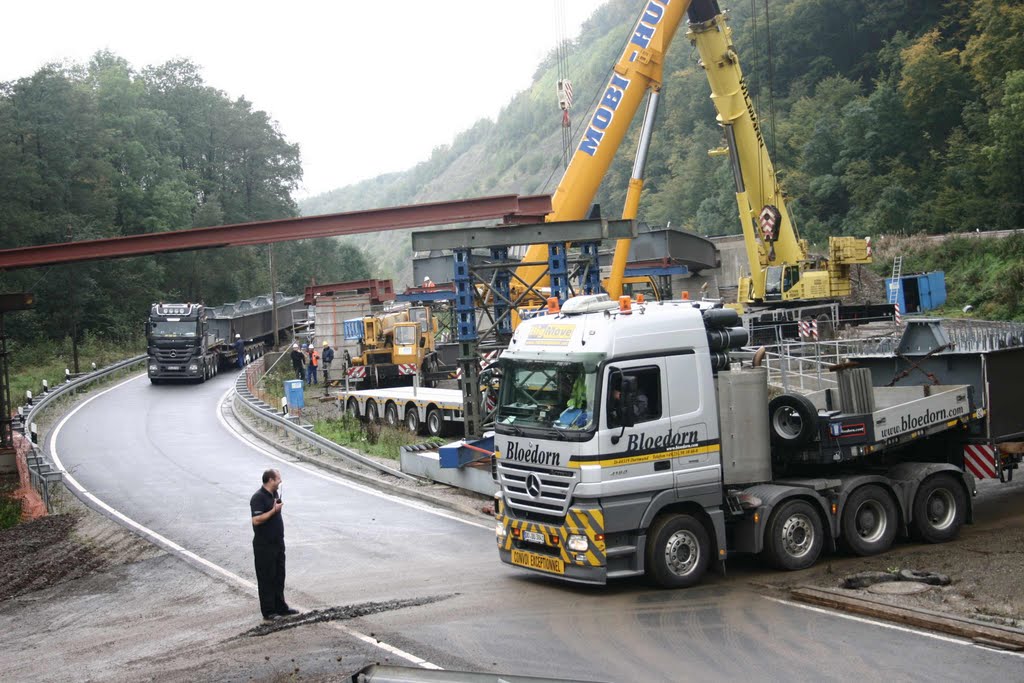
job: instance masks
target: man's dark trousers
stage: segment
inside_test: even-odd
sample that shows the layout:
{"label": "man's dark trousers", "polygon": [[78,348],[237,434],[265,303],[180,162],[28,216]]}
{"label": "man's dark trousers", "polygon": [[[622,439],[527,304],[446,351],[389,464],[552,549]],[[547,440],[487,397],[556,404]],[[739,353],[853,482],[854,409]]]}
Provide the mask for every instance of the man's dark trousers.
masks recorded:
{"label": "man's dark trousers", "polygon": [[265,618],[273,614],[284,614],[289,608],[284,599],[285,571],[285,544],[270,544],[258,543],[254,541],[253,546],[261,612]]}

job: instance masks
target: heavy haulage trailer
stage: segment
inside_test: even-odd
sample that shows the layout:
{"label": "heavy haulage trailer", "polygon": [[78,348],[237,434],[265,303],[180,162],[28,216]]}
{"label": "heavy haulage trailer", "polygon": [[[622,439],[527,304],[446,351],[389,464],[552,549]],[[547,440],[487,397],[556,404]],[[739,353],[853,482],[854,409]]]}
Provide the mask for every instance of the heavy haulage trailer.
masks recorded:
{"label": "heavy haulage trailer", "polygon": [[[203,382],[217,374],[220,369],[237,363],[236,335],[242,343],[242,354],[252,358],[260,356],[275,343],[273,304],[270,295],[216,307],[207,307],[199,303],[157,303],[152,305],[146,327],[148,362],[148,375],[153,385],[175,380]],[[303,296],[286,297],[278,292],[277,305],[278,332],[292,327],[292,312],[304,308]]]}
{"label": "heavy haulage trailer", "polygon": [[[523,321],[500,360],[503,379],[498,401],[494,469],[501,490],[496,495],[496,537],[502,562],[579,582],[602,584],[614,578],[645,574],[666,588],[696,584],[707,569],[734,553],[759,553],[779,568],[794,570],[810,567],[824,551],[842,547],[859,556],[884,552],[898,535],[908,534],[927,542],[949,541],[971,520],[975,478],[965,463],[965,450],[1024,435],[1024,417],[1003,410],[1000,434],[991,433],[990,400],[1006,395],[1001,376],[963,372],[957,383],[941,384],[936,374],[909,371],[923,361],[904,352],[877,359],[887,370],[902,357],[901,386],[873,386],[872,376],[885,370],[860,364],[836,367],[838,386],[806,395],[785,393],[771,397],[766,371],[756,353],[752,363],[736,366],[729,355],[748,341],[735,311],[687,301],[636,304],[599,295],[569,299],[559,313]],[[1016,467],[1020,456],[999,455],[994,462],[1002,477]],[[1001,375],[1013,383],[1020,371]]]}

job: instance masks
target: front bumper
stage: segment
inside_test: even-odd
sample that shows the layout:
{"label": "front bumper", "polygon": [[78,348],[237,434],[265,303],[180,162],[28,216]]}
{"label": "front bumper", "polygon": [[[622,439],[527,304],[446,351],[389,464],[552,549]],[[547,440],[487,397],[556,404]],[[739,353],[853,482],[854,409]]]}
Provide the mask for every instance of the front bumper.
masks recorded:
{"label": "front bumper", "polygon": [[[530,571],[570,581],[604,585],[607,581],[607,568],[603,513],[598,506],[575,506],[570,508],[562,524],[545,524],[515,518],[511,510],[508,515],[503,504],[502,512],[495,516],[504,531],[504,537],[497,537],[499,556],[502,562]],[[570,535],[586,536],[588,549],[582,553],[567,548]],[[543,542],[536,541],[537,537],[543,537]],[[530,536],[534,541],[524,540]]]}

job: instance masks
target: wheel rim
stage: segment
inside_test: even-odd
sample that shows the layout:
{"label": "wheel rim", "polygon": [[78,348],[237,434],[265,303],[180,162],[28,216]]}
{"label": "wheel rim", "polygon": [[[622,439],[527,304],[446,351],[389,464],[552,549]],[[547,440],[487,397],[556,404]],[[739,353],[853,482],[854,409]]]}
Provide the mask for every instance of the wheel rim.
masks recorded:
{"label": "wheel rim", "polygon": [[782,529],[782,540],[783,548],[787,555],[796,558],[802,557],[809,553],[814,543],[814,529],[811,520],[805,514],[799,513],[790,516],[785,522]]}
{"label": "wheel rim", "polygon": [[405,423],[409,431],[414,433],[418,431],[419,425],[419,420],[417,415],[413,410],[409,410],[406,414],[405,419]]}
{"label": "wheel rim", "polygon": [[398,422],[398,414],[397,409],[394,405],[390,405],[386,407],[385,413],[386,421],[389,426],[395,426]]}
{"label": "wheel rim", "polygon": [[371,402],[367,405],[366,414],[368,420],[375,422],[378,420],[378,412],[376,404]]}
{"label": "wheel rim", "polygon": [[873,499],[862,502],[858,507],[854,517],[857,534],[861,540],[870,543],[876,542],[883,538],[887,529],[888,523],[885,509],[879,501]]}
{"label": "wheel rim", "polygon": [[347,410],[350,415],[354,417],[358,417],[358,407],[357,403],[354,399],[350,399],[347,404]]}
{"label": "wheel rim", "polygon": [[435,411],[428,414],[428,427],[432,434],[437,435],[440,431],[440,418],[437,412]]}
{"label": "wheel rim", "polygon": [[776,410],[772,418],[774,430],[778,435],[786,439],[795,439],[801,432],[803,428],[803,420],[797,411],[792,408],[787,406],[783,406]]}
{"label": "wheel rim", "polygon": [[929,523],[934,529],[945,530],[953,524],[956,516],[956,503],[951,491],[941,487],[930,494],[926,502],[926,515]]}
{"label": "wheel rim", "polygon": [[680,577],[686,576],[692,572],[700,561],[700,546],[696,537],[692,532],[685,530],[680,530],[671,535],[665,546],[665,557],[666,565],[673,574]]}

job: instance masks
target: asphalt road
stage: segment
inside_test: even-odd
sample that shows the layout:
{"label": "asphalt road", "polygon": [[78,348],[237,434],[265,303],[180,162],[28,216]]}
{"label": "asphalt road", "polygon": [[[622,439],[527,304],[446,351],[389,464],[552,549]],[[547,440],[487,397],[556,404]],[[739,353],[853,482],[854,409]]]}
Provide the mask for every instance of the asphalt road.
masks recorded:
{"label": "asphalt road", "polygon": [[[958,641],[790,604],[756,594],[746,583],[713,575],[700,587],[683,591],[661,591],[634,580],[604,588],[581,587],[515,571],[498,562],[492,526],[485,517],[467,519],[417,503],[391,498],[300,463],[282,462],[239,438],[218,418],[220,400],[233,384],[233,373],[225,373],[201,386],[151,386],[143,376],[122,384],[80,408],[60,426],[56,448],[66,469],[89,491],[116,510],[228,572],[254,582],[248,504],[263,469],[272,465],[282,470],[289,601],[308,609],[357,603],[447,596],[438,602],[379,613],[350,622],[350,627],[442,667],[600,681],[659,681],[749,679],[1019,680],[1024,657]],[[253,599],[253,626],[259,622],[258,606]]]}

